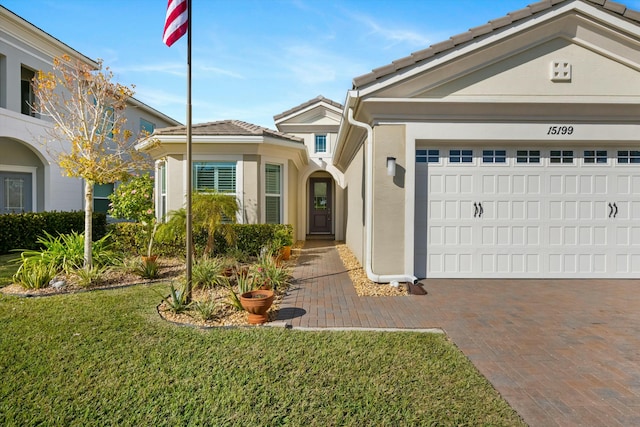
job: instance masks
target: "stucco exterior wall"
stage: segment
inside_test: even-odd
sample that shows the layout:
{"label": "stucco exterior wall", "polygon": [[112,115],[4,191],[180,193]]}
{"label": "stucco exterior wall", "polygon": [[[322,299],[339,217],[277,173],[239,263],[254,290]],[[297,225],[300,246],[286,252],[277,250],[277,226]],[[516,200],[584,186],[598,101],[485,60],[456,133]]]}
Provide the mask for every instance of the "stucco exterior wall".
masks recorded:
{"label": "stucco exterior wall", "polygon": [[243,215],[243,219],[244,223],[253,224],[260,222],[260,212],[262,204],[261,202],[260,191],[262,184],[260,168],[263,167],[260,161],[260,156],[254,155],[243,155],[243,176],[244,182],[242,200],[244,210]]}
{"label": "stucco exterior wall", "polygon": [[364,185],[365,167],[365,153],[364,146],[362,145],[348,167],[344,174],[346,185],[344,192],[344,202],[343,219],[345,226],[345,242],[361,264],[364,264],[364,229],[365,189]]}
{"label": "stucco exterior wall", "polygon": [[304,201],[299,201],[297,197],[299,189],[299,172],[292,161],[288,161],[288,175],[285,179],[285,183],[288,184],[286,198],[287,196],[287,216],[286,223],[290,224],[294,227],[294,231],[293,235],[295,240],[298,234],[299,224],[297,223],[298,211],[300,208],[299,203],[304,203]]}
{"label": "stucco exterior wall", "polygon": [[[373,248],[372,269],[377,274],[398,274],[403,272],[404,261],[405,205],[405,176],[407,160],[405,158],[405,125],[383,125],[374,127],[373,138],[373,187],[374,191],[373,208]],[[396,177],[387,176],[386,162],[387,157],[396,157]]]}

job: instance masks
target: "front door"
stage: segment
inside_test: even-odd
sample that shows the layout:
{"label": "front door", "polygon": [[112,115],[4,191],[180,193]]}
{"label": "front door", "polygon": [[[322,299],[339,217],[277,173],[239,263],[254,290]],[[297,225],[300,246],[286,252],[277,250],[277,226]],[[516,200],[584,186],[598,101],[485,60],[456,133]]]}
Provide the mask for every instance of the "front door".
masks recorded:
{"label": "front door", "polygon": [[29,212],[33,210],[32,201],[32,175],[28,173],[0,172],[0,214]]}
{"label": "front door", "polygon": [[309,213],[310,211],[309,229],[310,233],[332,233],[332,199],[331,194],[332,182],[332,178],[310,178],[310,200]]}

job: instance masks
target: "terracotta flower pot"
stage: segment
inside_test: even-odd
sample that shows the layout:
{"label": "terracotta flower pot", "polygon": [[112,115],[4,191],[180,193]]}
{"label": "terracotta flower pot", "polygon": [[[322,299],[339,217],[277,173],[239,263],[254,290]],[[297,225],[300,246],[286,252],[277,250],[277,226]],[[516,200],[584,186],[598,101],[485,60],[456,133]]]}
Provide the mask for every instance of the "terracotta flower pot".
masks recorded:
{"label": "terracotta flower pot", "polygon": [[241,294],[240,299],[241,304],[244,309],[249,312],[248,320],[250,324],[260,324],[265,323],[268,319],[267,312],[273,303],[274,297],[274,292],[271,290],[255,290]]}
{"label": "terracotta flower pot", "polygon": [[280,251],[280,254],[282,258],[282,260],[286,260],[285,261],[290,259],[291,251],[291,246],[283,246]]}

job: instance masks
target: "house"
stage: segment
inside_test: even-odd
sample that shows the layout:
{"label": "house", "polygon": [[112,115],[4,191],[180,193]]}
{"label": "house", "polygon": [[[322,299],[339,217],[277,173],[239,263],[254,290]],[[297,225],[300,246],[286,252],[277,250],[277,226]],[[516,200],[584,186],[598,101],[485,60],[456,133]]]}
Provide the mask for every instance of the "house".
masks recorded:
{"label": "house", "polygon": [[[37,116],[29,107],[34,101],[31,82],[37,70],[52,70],[52,58],[65,55],[97,68],[97,63],[3,7],[0,5],[0,213],[60,210],[58,211],[82,210],[84,205],[82,180],[63,176],[57,164],[41,144],[51,126],[51,122]],[[180,123],[133,98],[126,113],[128,126],[135,135],[143,131],[153,132],[156,127],[174,126]],[[96,211],[106,212],[108,205],[107,197],[113,190],[113,184],[96,186],[94,204]]]}
{"label": "house", "polygon": [[[541,1],[355,78],[353,89],[348,92],[333,161],[344,174],[347,193],[346,242],[379,281],[399,278],[555,278],[640,278],[640,13],[608,0]],[[395,164],[395,176],[387,176],[387,159]],[[364,200],[360,196],[361,187],[366,188]]]}
{"label": "house", "polygon": [[[543,0],[355,78],[344,105],[319,97],[274,117],[278,132],[231,120],[194,126],[194,183],[200,188],[200,172],[207,187],[235,193],[243,206],[240,222],[284,222],[293,224],[298,239],[326,236],[345,241],[366,269],[368,276],[377,282],[408,281],[424,278],[640,278],[640,13],[608,0]],[[159,213],[183,205],[186,189],[185,128],[155,130],[161,146],[148,149],[157,160],[159,179]]]}
{"label": "house", "polygon": [[[192,125],[192,166],[193,188],[197,190],[213,190],[235,195],[241,208],[237,219],[239,223],[285,223],[293,225],[298,240],[319,236],[329,238],[343,239],[343,174],[332,165],[332,150],[336,143],[343,105],[320,96],[275,116],[277,131],[237,120],[228,120]],[[186,126],[177,126],[164,129],[157,129],[151,138],[141,142],[137,148],[149,152],[156,161],[157,203],[156,210],[161,218],[171,211],[183,207],[187,190],[186,175]]]}

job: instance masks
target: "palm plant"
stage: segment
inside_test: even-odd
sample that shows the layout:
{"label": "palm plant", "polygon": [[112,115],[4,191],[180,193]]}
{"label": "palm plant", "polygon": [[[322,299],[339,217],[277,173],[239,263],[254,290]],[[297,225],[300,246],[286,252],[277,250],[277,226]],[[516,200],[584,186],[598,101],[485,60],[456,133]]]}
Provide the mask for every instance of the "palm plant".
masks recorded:
{"label": "palm plant", "polygon": [[[207,235],[207,241],[204,250],[204,255],[209,255],[213,253],[215,232],[223,222],[228,222],[235,223],[237,214],[239,207],[237,200],[234,196],[213,191],[194,193],[192,197],[192,211],[194,231],[205,231]],[[186,211],[184,208],[179,210],[170,212],[170,217],[169,221],[161,226],[157,235],[159,240],[164,241],[178,237],[184,239],[186,234]],[[230,244],[233,239],[232,231],[228,226],[220,229],[225,233],[224,236]]]}

